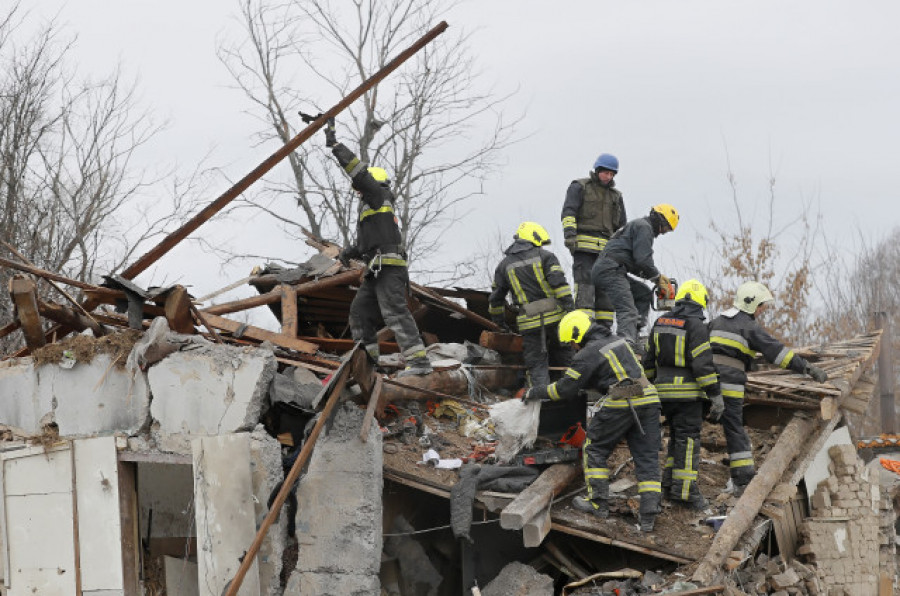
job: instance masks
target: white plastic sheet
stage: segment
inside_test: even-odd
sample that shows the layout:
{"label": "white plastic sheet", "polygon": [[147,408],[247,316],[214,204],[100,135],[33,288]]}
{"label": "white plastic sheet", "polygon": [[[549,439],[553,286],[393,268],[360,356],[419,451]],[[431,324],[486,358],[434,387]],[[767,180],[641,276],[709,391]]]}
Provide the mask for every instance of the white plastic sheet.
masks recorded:
{"label": "white plastic sheet", "polygon": [[507,463],[521,450],[532,446],[537,437],[540,414],[540,401],[526,403],[518,399],[510,399],[489,407],[490,415],[494,422],[495,432],[499,440],[495,453],[500,463]]}

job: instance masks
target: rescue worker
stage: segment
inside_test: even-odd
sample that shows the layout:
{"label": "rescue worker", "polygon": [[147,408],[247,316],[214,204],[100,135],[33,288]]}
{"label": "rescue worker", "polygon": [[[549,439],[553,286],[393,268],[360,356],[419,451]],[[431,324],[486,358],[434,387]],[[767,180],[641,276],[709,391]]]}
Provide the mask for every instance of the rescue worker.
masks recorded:
{"label": "rescue worker", "polygon": [[652,291],[639,281],[628,277],[629,273],[656,283],[661,288],[668,288],[669,280],[657,270],[653,258],[653,244],[656,237],[674,230],[678,226],[679,215],[672,205],[658,204],[653,207],[647,216],[632,220],[614,234],[592,267],[591,280],[598,291],[605,292],[614,306],[617,324],[617,333],[628,340],[634,348],[638,345],[638,331],[646,322],[652,298]]}
{"label": "rescue worker", "polygon": [[571,346],[560,344],[558,337],[558,324],[565,313],[574,309],[574,302],[563,270],[554,254],[542,248],[550,243],[549,235],[541,225],[533,222],[523,222],[518,228],[512,244],[505,251],[506,256],[496,267],[489,303],[489,312],[493,321],[502,328],[509,329],[505,320],[506,296],[511,292],[513,302],[518,309],[516,321],[518,332],[523,336],[523,358],[527,371],[527,385],[532,386],[549,384],[549,365],[568,366],[573,353]]}
{"label": "rescue worker", "polygon": [[559,326],[560,342],[573,342],[581,346],[570,366],[558,381],[547,386],[535,386],[524,395],[524,401],[574,399],[582,389],[591,396],[600,398],[599,409],[590,420],[583,449],[583,466],[588,496],[573,499],[573,507],[601,518],[609,517],[609,480],[608,457],[624,436],[634,461],[640,496],[639,515],[641,531],[651,532],[660,509],[661,491],[658,453],[660,448],[660,404],[656,389],[646,378],[637,357],[625,340],[614,335],[606,325],[594,322],[583,310],[576,310],[563,318]]}
{"label": "rescue worker", "polygon": [[713,359],[719,374],[725,406],[725,410],[721,420],[729,454],[730,474],[735,496],[740,496],[755,474],[755,469],[751,443],[743,423],[743,401],[748,371],[757,352],[761,353],[766,360],[783,368],[811,376],[816,382],[823,383],[828,380],[827,373],[793,352],[772,336],[761,326],[756,317],[774,298],[766,286],[756,281],[747,281],[739,286],[732,307],[710,322],[710,338],[713,354]]}
{"label": "rescue worker", "polygon": [[709,420],[717,421],[725,408],[709,340],[709,335],[704,316],[708,295],[706,287],[697,280],[691,279],[679,287],[672,310],[657,318],[649,336],[643,361],[646,376],[656,387],[669,431],[667,456],[663,471],[662,487],[673,501],[701,510],[706,508],[707,502],[699,490],[698,477],[700,458],[700,435],[705,408],[709,410]]}
{"label": "rescue worker", "polygon": [[334,120],[330,118],[325,128],[326,146],[331,149],[338,162],[351,179],[353,188],[360,196],[355,244],[342,250],[339,259],[347,265],[350,259],[361,259],[367,264],[367,271],[350,307],[350,324],[353,340],[362,341],[370,358],[377,363],[379,356],[379,348],[376,334],[382,320],[393,332],[407,366],[398,376],[429,374],[433,370],[406,300],[409,284],[406,254],[400,230],[394,215],[394,198],[386,171],[378,167],[370,167],[359,159],[351,150],[336,140]]}
{"label": "rescue worker", "polygon": [[619,170],[619,160],[613,155],[604,152],[596,159],[588,177],[575,180],[568,187],[561,215],[566,247],[570,250],[573,260],[573,277],[576,307],[588,310],[597,321],[611,326],[613,321],[613,307],[605,293],[596,290],[591,280],[591,268],[612,234],[626,224],[627,217],[622,194],[615,186],[614,178]]}

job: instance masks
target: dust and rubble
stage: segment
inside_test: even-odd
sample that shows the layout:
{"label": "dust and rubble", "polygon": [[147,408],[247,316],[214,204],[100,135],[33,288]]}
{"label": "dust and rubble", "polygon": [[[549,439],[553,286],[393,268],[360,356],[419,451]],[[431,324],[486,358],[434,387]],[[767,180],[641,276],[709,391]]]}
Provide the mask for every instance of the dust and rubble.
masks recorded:
{"label": "dust and rubble", "polygon": [[[44,435],[43,449],[77,446],[91,437],[113,435],[119,460],[141,472],[147,466],[194,469],[187,477],[157,471],[154,483],[165,486],[176,502],[165,505],[166,496],[137,489],[136,500],[146,502],[133,540],[147,556],[120,564],[154,593],[165,593],[167,570],[182,583],[191,564],[205,580],[224,587],[239,571],[242,560],[229,553],[252,549],[252,585],[262,593],[450,594],[475,585],[490,593],[577,594],[635,594],[690,590],[696,594],[825,594],[838,587],[848,594],[869,593],[892,582],[896,572],[894,501],[897,483],[863,466],[851,441],[831,446],[843,424],[845,405],[864,411],[870,397],[853,390],[878,353],[879,333],[799,351],[835,379],[825,388],[765,366],[749,376],[746,415],[759,475],[739,498],[729,492],[728,452],[721,425],[703,425],[698,483],[710,507],[700,512],[666,501],[651,535],[638,530],[638,488],[629,451],[622,443],[610,457],[611,516],[603,521],[572,507],[572,498],[584,494],[579,448],[589,412],[547,403],[535,440],[501,465],[497,450],[500,439],[490,406],[509,402],[524,382],[521,345],[489,326],[486,292],[411,286],[410,309],[417,312],[435,372],[425,377],[395,378],[403,363],[388,332],[381,335],[382,358],[373,364],[346,334],[349,306],[360,272],[325,256],[324,251],[293,271],[261,269],[250,282],[265,297],[203,308],[167,304],[166,296],[182,296],[173,287],[142,306],[140,329],[129,329],[129,319],[101,306],[95,314],[107,333],[100,337],[80,333],[13,355],[0,365],[0,418],[5,426],[2,463],[30,439]],[[266,304],[281,321],[284,299],[298,299],[297,317],[278,333],[231,321],[219,315]],[[250,507],[242,517],[229,520],[232,539],[210,536],[211,518]],[[214,488],[223,473],[247,486],[247,496]],[[806,485],[807,471],[822,454],[829,459],[816,485]],[[163,513],[166,508],[184,509],[185,499],[204,521]],[[250,443],[198,443],[203,437],[253,437]],[[110,306],[121,299],[113,290],[96,292]],[[210,459],[209,448],[232,455]],[[297,291],[272,294],[284,283]]]}

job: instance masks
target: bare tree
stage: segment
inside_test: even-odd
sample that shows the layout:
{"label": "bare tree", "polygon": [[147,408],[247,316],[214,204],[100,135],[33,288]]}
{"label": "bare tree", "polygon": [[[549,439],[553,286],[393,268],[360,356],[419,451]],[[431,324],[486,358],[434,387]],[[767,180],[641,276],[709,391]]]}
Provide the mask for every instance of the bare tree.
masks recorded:
{"label": "bare tree", "polygon": [[738,183],[729,163],[727,177],[731,191],[731,201],[737,225],[737,230],[730,229],[720,216],[710,222],[712,237],[699,237],[710,249],[705,253],[692,255],[695,268],[704,272],[704,280],[710,292],[712,313],[730,308],[736,288],[744,281],[753,280],[766,284],[776,297],[774,308],[765,314],[767,329],[785,341],[804,342],[811,339],[813,316],[810,294],[813,287],[812,273],[818,234],[818,218],[808,205],[803,205],[800,213],[787,220],[778,221],[775,210],[777,200],[775,175],[771,173],[768,178],[768,200],[764,214],[760,219],[748,215],[742,207],[743,202],[738,191]]}
{"label": "bare tree", "polygon": [[[396,200],[395,211],[411,258],[427,255],[439,246],[442,233],[460,217],[459,209],[466,200],[481,193],[481,182],[492,172],[501,149],[510,142],[515,122],[504,121],[499,109],[504,99],[479,91],[474,61],[466,49],[466,36],[445,33],[338,118],[338,137],[365,161],[388,170]],[[326,0],[239,0],[244,39],[220,46],[219,55],[238,87],[252,103],[248,111],[261,121],[257,141],[285,143],[302,127],[297,111],[315,112],[336,102],[440,20],[440,15],[454,3],[441,0],[354,0],[337,5]],[[287,232],[300,238],[302,230],[349,243],[354,235],[358,199],[320,144],[306,144],[289,157],[290,175],[268,179],[265,187],[237,208],[263,209],[279,221]],[[300,211],[291,213],[278,200],[286,194],[292,197]]]}
{"label": "bare tree", "polygon": [[[151,196],[151,190],[162,194],[161,178],[153,178],[134,164],[136,154],[161,128],[146,110],[140,109],[134,85],[125,82],[119,69],[99,81],[81,77],[69,59],[74,41],[54,21],[45,24],[26,37],[22,10],[16,4],[0,17],[0,230],[0,238],[38,266],[83,281],[96,282],[98,275],[121,267],[144,242],[150,242],[186,216],[191,189],[197,187],[199,172],[183,180],[173,175],[171,196],[174,202],[161,208],[160,196]],[[12,271],[0,269],[0,281],[5,289]],[[0,299],[9,319],[10,299],[3,290]]]}

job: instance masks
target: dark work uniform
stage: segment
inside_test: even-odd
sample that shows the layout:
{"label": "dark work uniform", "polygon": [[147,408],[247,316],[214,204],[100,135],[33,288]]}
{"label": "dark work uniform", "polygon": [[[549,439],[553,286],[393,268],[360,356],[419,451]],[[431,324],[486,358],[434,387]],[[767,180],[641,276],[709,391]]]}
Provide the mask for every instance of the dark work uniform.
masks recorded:
{"label": "dark work uniform", "polygon": [[523,359],[528,371],[529,382],[532,386],[546,385],[550,382],[548,365],[568,366],[574,350],[568,345],[559,343],[558,324],[565,313],[575,309],[570,288],[557,258],[554,254],[526,240],[518,239],[505,252],[506,256],[498,265],[495,271],[493,290],[489,298],[489,311],[493,320],[503,326],[507,294],[511,293],[514,304],[518,307],[517,325],[519,333],[523,336]]}
{"label": "dark work uniform", "polygon": [[699,493],[697,484],[700,459],[700,438],[705,402],[708,398],[721,393],[702,307],[691,300],[680,300],[671,311],[657,319],[649,336],[643,363],[646,375],[656,386],[670,433],[667,456],[662,483],[673,499],[687,501]]}
{"label": "dark work uniform", "polygon": [[[654,517],[658,512],[661,493],[658,455],[660,447],[660,404],[656,388],[646,380],[637,357],[625,340],[611,334],[610,330],[601,324],[594,323],[583,338],[582,347],[576,354],[570,367],[558,381],[545,387],[537,387],[533,390],[536,398],[557,400],[575,398],[580,390],[606,395],[610,386],[624,379],[632,379],[641,386],[642,394],[629,398],[617,398],[607,397],[589,422],[583,453],[584,474],[590,500],[609,500],[609,470],[606,465],[608,457],[621,439],[625,438],[633,458],[641,496],[640,515]],[[640,432],[628,404],[630,399],[645,433]]]}
{"label": "dark work uniform", "polygon": [[606,247],[593,266],[591,274],[592,281],[598,290],[606,293],[615,308],[618,334],[637,345],[638,330],[647,317],[651,303],[652,291],[642,283],[628,277],[627,272],[645,279],[655,280],[660,276],[653,259],[653,241],[660,234],[664,220],[660,214],[653,211],[650,215],[630,221],[607,242]]}
{"label": "dark work uniform", "polygon": [[761,353],[769,363],[803,374],[809,363],[773,337],[748,313],[733,308],[724,312],[710,323],[710,338],[713,354],[713,359],[719,374],[725,406],[725,410],[721,420],[725,434],[729,456],[731,477],[737,486],[746,486],[755,474],[751,442],[743,424],[743,402],[745,385],[747,380],[746,372],[757,352]]}
{"label": "dark work uniform", "polygon": [[339,142],[332,148],[332,152],[351,179],[353,188],[361,193],[358,218],[356,243],[349,252],[365,261],[369,268],[352,302],[350,309],[350,326],[354,340],[362,341],[370,355],[378,352],[377,333],[381,320],[392,330],[406,360],[425,359],[425,348],[421,340],[417,326],[408,308],[407,297],[409,282],[405,249],[402,245],[402,238],[394,213],[394,197],[387,184],[376,181],[368,171],[368,164],[359,160],[352,151]]}
{"label": "dark work uniform", "polygon": [[563,229],[565,238],[576,238],[576,247],[572,250],[576,308],[590,310],[597,321],[612,325],[614,310],[609,298],[601,291],[597,291],[591,280],[591,268],[612,234],[626,224],[627,218],[622,195],[615,187],[614,179],[604,186],[597,177],[595,172],[591,170],[589,178],[574,180],[568,188],[561,215]]}

